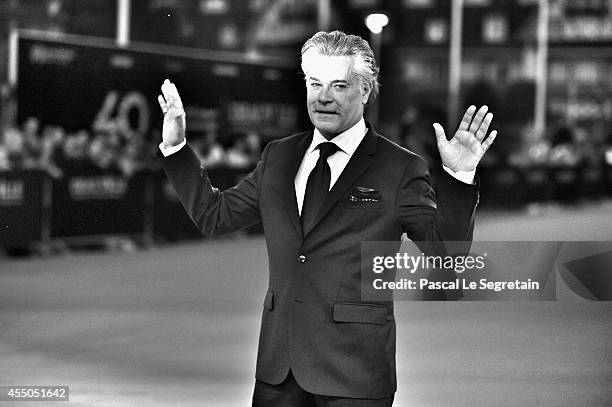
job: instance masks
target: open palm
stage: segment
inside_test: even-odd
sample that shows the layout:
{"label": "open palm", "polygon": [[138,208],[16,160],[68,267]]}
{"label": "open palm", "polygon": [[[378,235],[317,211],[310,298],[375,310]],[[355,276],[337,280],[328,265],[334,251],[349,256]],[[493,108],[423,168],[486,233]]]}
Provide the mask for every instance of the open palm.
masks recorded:
{"label": "open palm", "polygon": [[475,170],[482,157],[492,144],[498,132],[494,130],[487,136],[487,132],[493,116],[492,112],[487,113],[487,106],[482,106],[474,116],[476,110],[476,106],[470,106],[466,111],[458,128],[451,140],[447,140],[444,130],[440,124],[434,123],[434,129],[437,140],[437,144],[443,164],[453,171],[470,171]]}
{"label": "open palm", "polygon": [[185,137],[185,128],[186,126],[185,113],[182,102],[175,84],[166,79],[161,87],[163,95],[158,95],[158,101],[164,115],[162,133],[162,142],[167,147],[175,146],[181,143]]}

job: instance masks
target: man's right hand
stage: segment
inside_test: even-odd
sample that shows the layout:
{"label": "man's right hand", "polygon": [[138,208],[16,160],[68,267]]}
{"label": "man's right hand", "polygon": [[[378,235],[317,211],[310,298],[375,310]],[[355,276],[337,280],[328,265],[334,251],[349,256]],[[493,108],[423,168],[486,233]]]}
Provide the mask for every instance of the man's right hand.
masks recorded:
{"label": "man's right hand", "polygon": [[162,95],[158,95],[158,101],[164,115],[162,134],[162,142],[165,147],[173,147],[180,144],[185,138],[185,130],[186,126],[185,113],[182,102],[179,95],[176,86],[166,78],[161,87]]}

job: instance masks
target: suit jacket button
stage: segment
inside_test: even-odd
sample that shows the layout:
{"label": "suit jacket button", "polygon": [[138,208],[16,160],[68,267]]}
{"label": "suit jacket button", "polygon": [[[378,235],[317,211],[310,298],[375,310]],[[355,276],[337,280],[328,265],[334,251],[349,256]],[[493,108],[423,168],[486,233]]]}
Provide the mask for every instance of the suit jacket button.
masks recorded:
{"label": "suit jacket button", "polygon": [[299,255],[298,260],[301,263],[305,263],[307,260],[306,256],[304,255]]}

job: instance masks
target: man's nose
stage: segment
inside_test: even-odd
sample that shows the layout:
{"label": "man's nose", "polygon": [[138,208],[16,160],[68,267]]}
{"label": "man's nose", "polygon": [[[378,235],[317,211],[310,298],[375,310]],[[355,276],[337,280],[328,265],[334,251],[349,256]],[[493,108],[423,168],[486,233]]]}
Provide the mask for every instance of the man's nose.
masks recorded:
{"label": "man's nose", "polygon": [[321,103],[329,103],[333,101],[333,99],[330,92],[330,87],[327,85],[323,85],[319,91],[318,94],[318,101]]}

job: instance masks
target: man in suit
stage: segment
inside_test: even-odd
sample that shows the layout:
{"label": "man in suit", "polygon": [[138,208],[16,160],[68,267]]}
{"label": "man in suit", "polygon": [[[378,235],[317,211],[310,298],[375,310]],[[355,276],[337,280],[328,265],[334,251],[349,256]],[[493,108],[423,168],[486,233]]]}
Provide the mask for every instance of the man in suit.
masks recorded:
{"label": "man in suit", "polygon": [[185,113],[176,87],[166,79],[158,99],[164,116],[161,149],[163,166],[182,203],[196,225],[206,234],[225,233],[262,221],[269,258],[269,287],[264,300],[256,372],[253,406],[391,406],[396,388],[395,357],[395,324],[392,301],[363,302],[361,296],[360,241],[398,241],[404,231],[413,241],[471,241],[474,211],[479,197],[474,175],[477,164],[496,136],[494,131],[486,138],[492,117],[485,105],[477,111],[473,105],[466,112],[454,137],[448,142],[441,125],[433,124],[445,170],[435,193],[430,182],[427,165],[420,157],[382,137],[363,119],[364,105],[378,93],[377,68],[371,48],[362,38],[336,31],[316,33],[302,47],[302,64],[307,90],[307,108],[315,129],[268,143],[255,169],[233,188],[223,191],[214,188],[192,150],[185,143]]}

